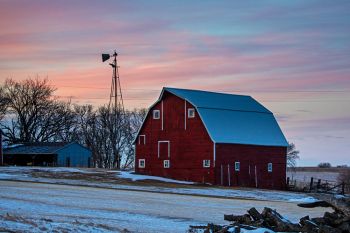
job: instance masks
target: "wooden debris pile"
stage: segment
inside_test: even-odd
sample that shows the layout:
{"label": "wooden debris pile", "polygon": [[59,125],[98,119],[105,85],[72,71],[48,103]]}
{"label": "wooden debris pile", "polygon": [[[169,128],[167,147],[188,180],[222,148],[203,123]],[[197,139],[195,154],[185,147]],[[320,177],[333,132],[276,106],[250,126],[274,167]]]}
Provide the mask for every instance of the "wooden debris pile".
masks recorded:
{"label": "wooden debris pile", "polygon": [[188,232],[193,233],[197,232],[212,233],[225,233],[232,232],[236,233],[245,232],[244,230],[252,230],[259,229],[263,232],[297,232],[320,233],[350,233],[350,217],[341,212],[337,211],[331,213],[326,211],[323,217],[315,218],[311,218],[307,216],[301,218],[299,223],[293,223],[286,219],[275,210],[265,207],[263,211],[260,213],[254,208],[249,209],[245,215],[224,215],[224,219],[232,223],[223,226],[219,225],[209,224],[206,226],[191,226]]}

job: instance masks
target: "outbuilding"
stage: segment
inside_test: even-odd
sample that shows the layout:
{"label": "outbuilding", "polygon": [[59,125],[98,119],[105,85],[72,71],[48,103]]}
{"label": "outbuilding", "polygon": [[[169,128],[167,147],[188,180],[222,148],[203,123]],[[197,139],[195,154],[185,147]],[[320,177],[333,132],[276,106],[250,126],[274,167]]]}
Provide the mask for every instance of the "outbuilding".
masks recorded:
{"label": "outbuilding", "polygon": [[171,88],[163,88],[159,98],[150,108],[134,142],[135,146],[135,173],[166,177],[175,179],[227,186],[242,186],[275,189],[284,189],[286,182],[286,154],[288,143],[281,130],[272,112],[250,96],[228,94],[194,90]]}
{"label": "outbuilding", "polygon": [[91,158],[92,152],[87,148],[75,142],[70,143],[60,142],[45,142],[43,143],[26,143],[7,146],[3,149],[3,159],[4,165],[29,166],[54,166],[65,167],[91,167]]}

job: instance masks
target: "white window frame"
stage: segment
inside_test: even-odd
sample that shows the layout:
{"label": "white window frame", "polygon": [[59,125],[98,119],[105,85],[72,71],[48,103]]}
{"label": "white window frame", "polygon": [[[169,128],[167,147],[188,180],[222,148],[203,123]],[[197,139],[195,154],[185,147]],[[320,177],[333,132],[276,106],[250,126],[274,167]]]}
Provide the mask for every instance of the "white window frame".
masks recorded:
{"label": "white window frame", "polygon": [[235,171],[240,171],[240,162],[235,162]]}
{"label": "white window frame", "polygon": [[170,158],[170,141],[158,141],[158,158],[160,158],[160,144],[163,143],[167,143],[168,145],[168,158]]}
{"label": "white window frame", "polygon": [[[138,167],[141,168],[145,168],[145,159],[139,159],[138,162]],[[143,162],[143,165],[140,164]]]}
{"label": "white window frame", "polygon": [[[153,109],[152,116],[153,114],[153,119],[160,119],[160,110],[156,109],[154,111]],[[157,114],[159,115],[156,115]]]}
{"label": "white window frame", "polygon": [[203,160],[203,167],[206,168],[210,168],[210,160]]}
{"label": "white window frame", "polygon": [[270,161],[270,163],[268,163],[267,168],[268,172],[272,172],[273,170],[273,165]]}
{"label": "white window frame", "polygon": [[[139,135],[139,136],[138,140],[139,138],[138,143],[140,146],[141,144],[144,145],[146,144],[146,135]],[[143,143],[141,143],[142,139],[141,141],[141,137],[143,137]]]}
{"label": "white window frame", "polygon": [[187,113],[188,111],[188,118],[195,118],[195,109],[193,108],[188,108]]}
{"label": "white window frame", "polygon": [[170,168],[170,160],[164,160],[163,163],[163,167],[166,168]]}

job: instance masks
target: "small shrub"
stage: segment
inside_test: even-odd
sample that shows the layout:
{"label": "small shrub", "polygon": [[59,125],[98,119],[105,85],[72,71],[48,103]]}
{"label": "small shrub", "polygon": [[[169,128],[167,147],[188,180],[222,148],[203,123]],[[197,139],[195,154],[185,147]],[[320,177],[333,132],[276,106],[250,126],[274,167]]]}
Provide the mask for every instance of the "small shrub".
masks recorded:
{"label": "small shrub", "polygon": [[344,181],[345,185],[345,193],[350,193],[350,169],[346,169],[346,170],[341,171],[338,177],[338,181],[339,183],[343,183]]}
{"label": "small shrub", "polygon": [[332,165],[328,162],[325,162],[318,164],[318,167],[321,168],[330,168],[331,166]]}

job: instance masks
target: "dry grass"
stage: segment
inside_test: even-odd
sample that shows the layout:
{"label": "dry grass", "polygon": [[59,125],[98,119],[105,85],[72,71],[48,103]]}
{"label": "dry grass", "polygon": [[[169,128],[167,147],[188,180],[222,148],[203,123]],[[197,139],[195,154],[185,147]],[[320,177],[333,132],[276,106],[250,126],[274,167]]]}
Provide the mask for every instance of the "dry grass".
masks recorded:
{"label": "dry grass", "polygon": [[144,186],[153,186],[171,188],[194,188],[207,187],[210,185],[200,184],[190,185],[175,183],[171,183],[154,180],[147,180],[149,179],[133,181],[130,179],[122,178],[118,177],[116,171],[110,172],[106,170],[102,169],[88,169],[89,173],[71,172],[49,172],[38,169],[34,169],[26,174],[36,178],[62,179],[67,180],[80,180],[98,183],[119,184],[123,185]]}
{"label": "dry grass", "polygon": [[5,220],[9,221],[22,223],[34,226],[35,227],[39,226],[34,222],[24,218],[20,216],[14,215],[12,215],[8,213],[6,215],[2,217]]}
{"label": "dry grass", "polygon": [[338,182],[341,183],[345,183],[345,193],[350,193],[350,169],[348,169],[343,171],[339,174],[338,178]]}

